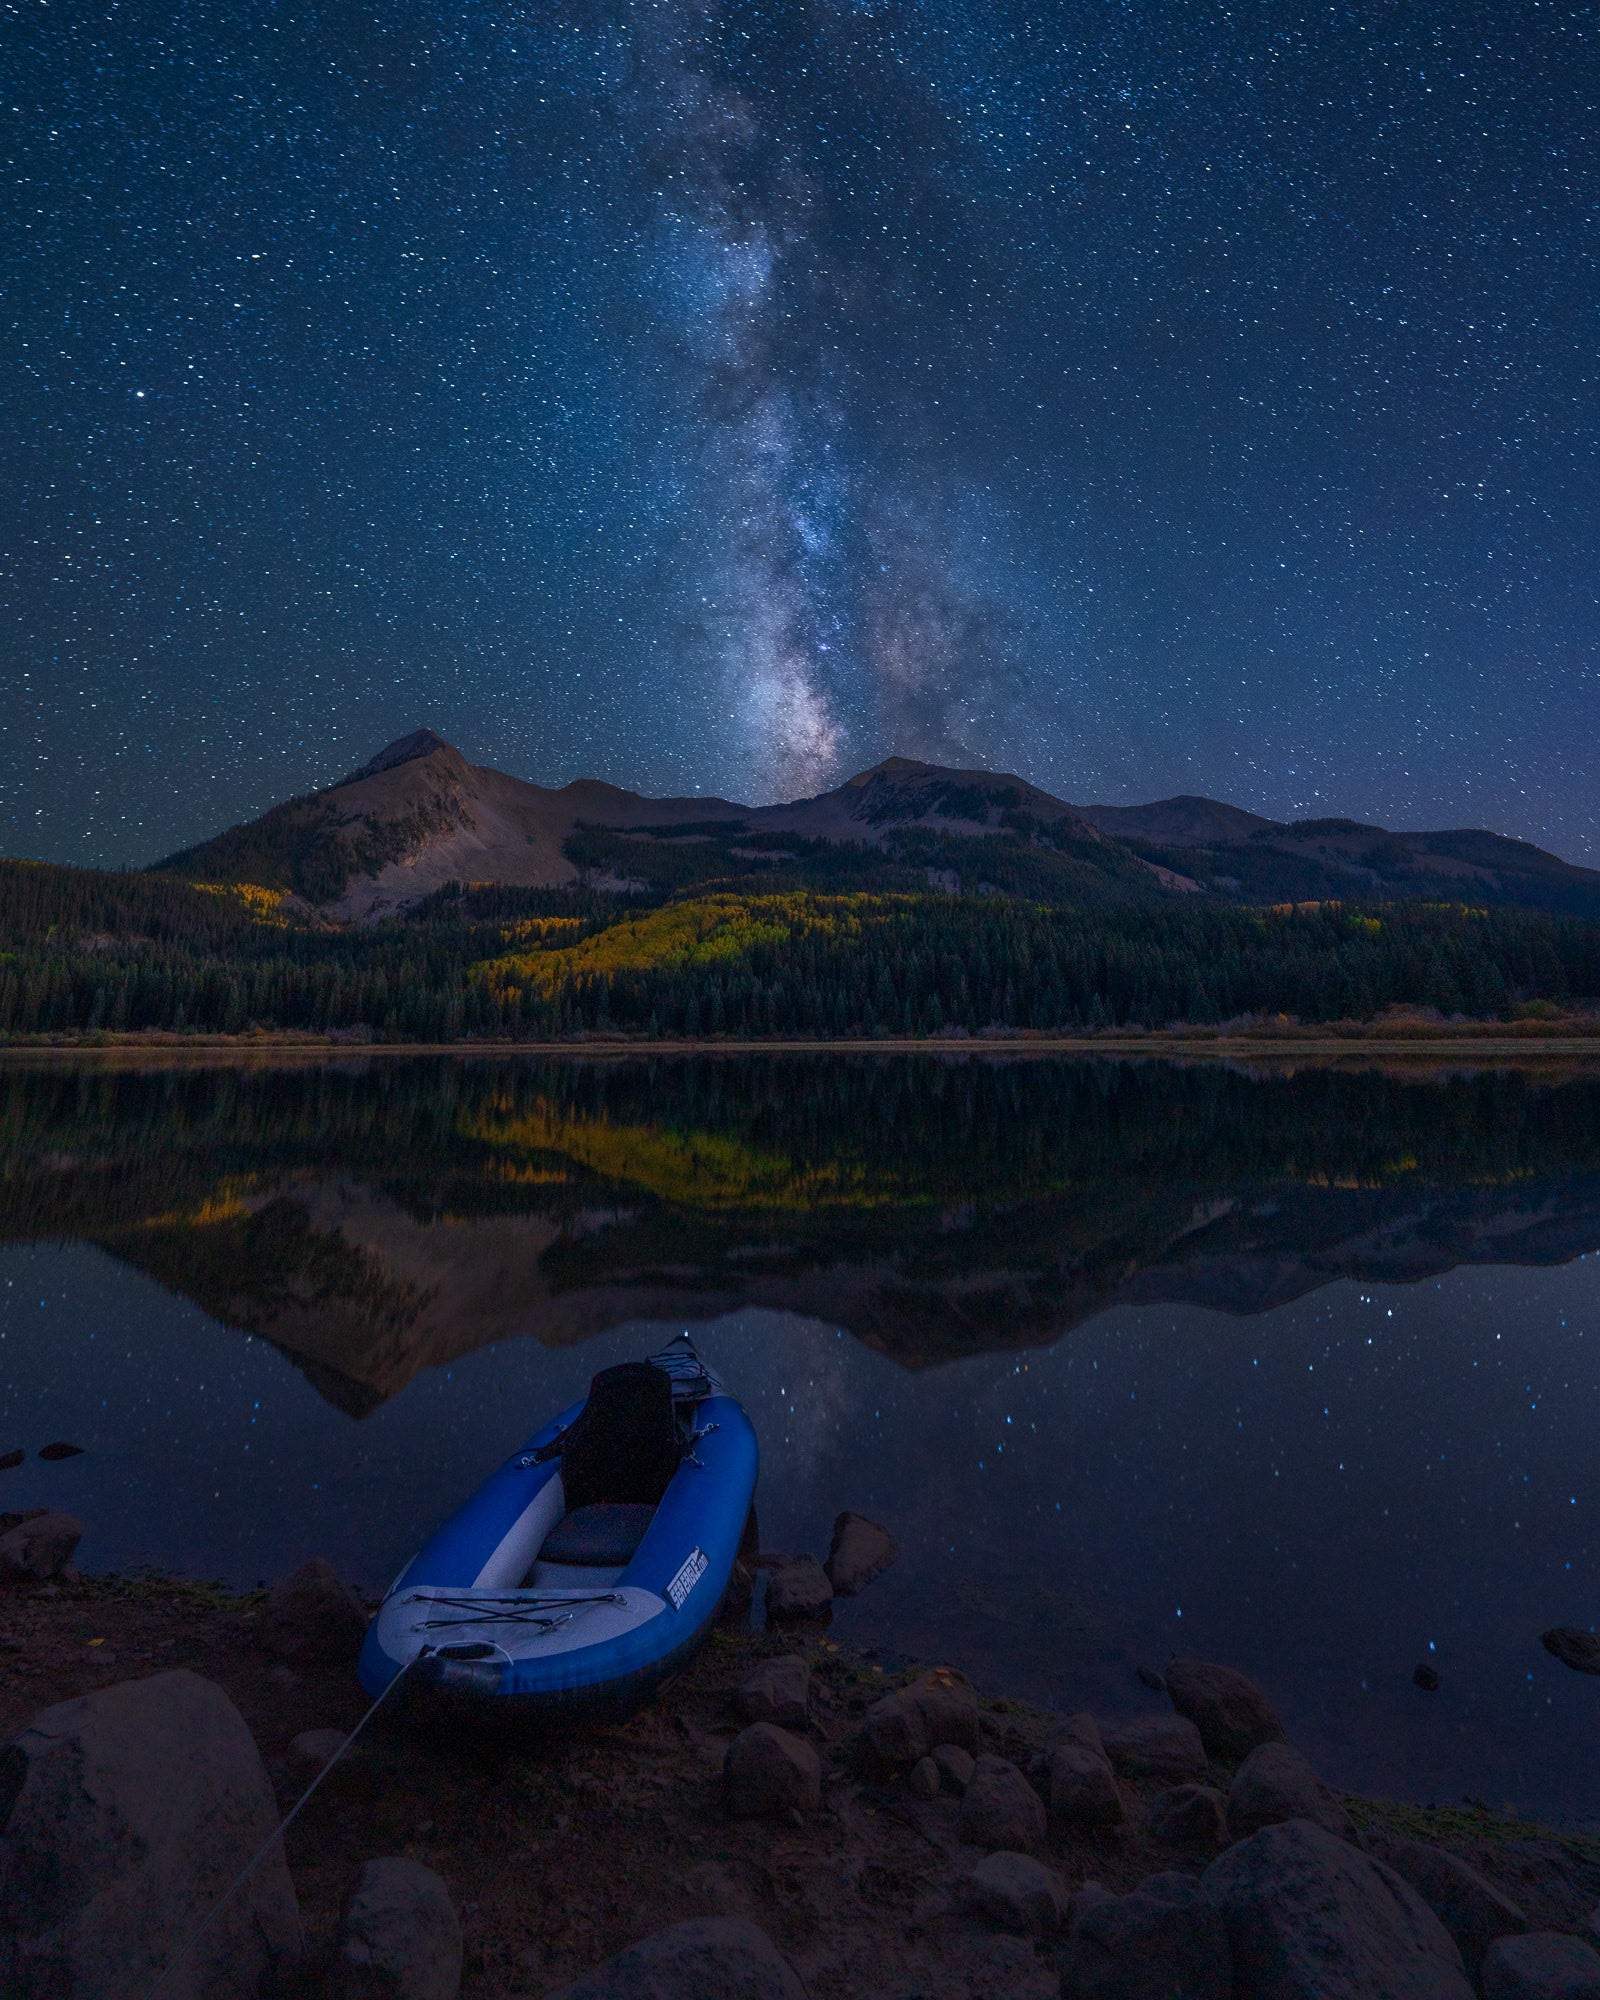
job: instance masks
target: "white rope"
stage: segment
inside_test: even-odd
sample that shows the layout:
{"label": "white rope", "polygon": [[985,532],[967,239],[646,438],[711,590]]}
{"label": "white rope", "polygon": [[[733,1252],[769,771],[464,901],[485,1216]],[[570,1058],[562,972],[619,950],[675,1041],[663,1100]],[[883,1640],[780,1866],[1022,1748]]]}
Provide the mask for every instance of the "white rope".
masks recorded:
{"label": "white rope", "polygon": [[425,1647],[396,1673],[275,1829],[249,1859],[239,1874],[214,1904],[197,1929],[169,1959],[146,1995],[146,2000],[156,2000],[173,1976],[210,1930],[214,1922],[297,1817],[337,1762],[346,1754],[378,1709],[404,1678],[412,1665],[434,1649]]}

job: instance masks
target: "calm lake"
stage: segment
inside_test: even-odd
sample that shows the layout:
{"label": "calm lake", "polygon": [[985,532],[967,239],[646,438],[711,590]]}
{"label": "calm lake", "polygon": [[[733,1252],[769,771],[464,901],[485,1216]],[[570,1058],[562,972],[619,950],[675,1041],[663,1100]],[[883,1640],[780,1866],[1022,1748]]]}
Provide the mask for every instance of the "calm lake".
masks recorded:
{"label": "calm lake", "polygon": [[[356,1580],[382,1587],[441,1516],[597,1369],[688,1325],[759,1427],[763,1543],[821,1554],[840,1507],[883,1519],[905,1547],[900,1567],[837,1612],[836,1632],[895,1653],[954,1660],[991,1688],[1110,1714],[1163,1705],[1136,1677],[1181,1650],[1236,1662],[1258,1676],[1332,1782],[1442,1803],[1465,1795],[1578,1821],[1600,1815],[1600,1679],[1571,1673],[1538,1645],[1545,1626],[1600,1621],[1600,1069],[1275,1068],[976,1054],[970,1057],[380,1058],[275,1066],[18,1065],[0,1070],[0,1444],[30,1456],[0,1476],[0,1509],[50,1503],[85,1519],[84,1568],[149,1565],[251,1585],[319,1552]],[[85,1448],[57,1464],[35,1455],[56,1438]],[[1442,1678],[1434,1694],[1412,1685],[1422,1661]]]}

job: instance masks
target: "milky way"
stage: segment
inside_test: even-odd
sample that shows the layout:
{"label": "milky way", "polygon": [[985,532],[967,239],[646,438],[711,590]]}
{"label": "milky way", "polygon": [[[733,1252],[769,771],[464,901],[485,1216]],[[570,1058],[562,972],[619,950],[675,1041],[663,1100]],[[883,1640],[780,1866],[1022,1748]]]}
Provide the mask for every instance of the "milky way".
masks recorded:
{"label": "milky way", "polygon": [[1341,812],[1402,825],[1493,824],[1584,859],[1600,853],[1597,543],[1594,24],[1582,7],[1241,8],[880,1],[329,8],[140,1],[94,10],[19,6],[0,55],[11,179],[6,238],[0,837],[11,852],[136,862],[343,772],[386,738],[427,723],[479,759],[548,783],[594,773],[643,788],[767,799],[814,791],[890,752],[1017,771],[1080,802],[1206,791],[1282,817]]}

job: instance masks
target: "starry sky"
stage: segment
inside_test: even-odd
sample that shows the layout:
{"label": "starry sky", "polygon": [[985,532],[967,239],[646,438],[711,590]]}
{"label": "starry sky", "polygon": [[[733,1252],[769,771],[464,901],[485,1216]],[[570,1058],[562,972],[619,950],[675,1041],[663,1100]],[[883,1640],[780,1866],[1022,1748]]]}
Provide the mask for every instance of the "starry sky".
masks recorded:
{"label": "starry sky", "polygon": [[1341,813],[1399,826],[1489,825],[1600,862],[1600,479],[1597,475],[1596,13],[1552,0],[1304,6],[966,0],[579,0],[577,5],[245,0],[6,0],[0,74],[8,196],[0,216],[0,848],[117,866],[143,861],[342,774],[394,735],[427,724],[482,761],[547,784],[595,774],[651,792],[716,792],[754,802],[815,792],[891,752],[1019,772],[1077,803],[1203,792],[1284,818]]}

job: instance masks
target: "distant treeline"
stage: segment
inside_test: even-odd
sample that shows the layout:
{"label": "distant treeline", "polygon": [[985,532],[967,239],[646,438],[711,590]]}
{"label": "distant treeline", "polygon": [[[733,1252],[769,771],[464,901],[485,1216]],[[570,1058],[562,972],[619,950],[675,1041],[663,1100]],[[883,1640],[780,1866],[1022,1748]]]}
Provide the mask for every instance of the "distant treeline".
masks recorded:
{"label": "distant treeline", "polygon": [[465,1036],[535,1038],[609,1029],[664,1036],[883,1036],[1003,1027],[1037,1031],[1216,1023],[1248,1014],[1287,1014],[1308,1022],[1367,1018],[1400,1004],[1482,1019],[1538,999],[1563,1005],[1600,995],[1600,922],[1498,906],[1314,904],[1268,910],[1182,902],[1100,903],[1051,908],[1010,895],[750,893],[626,898],[584,889],[446,889],[399,920],[362,928],[310,922],[274,890],[190,886],[165,875],[105,873],[0,862],[0,1033],[339,1031],[386,1040],[450,1041]]}

